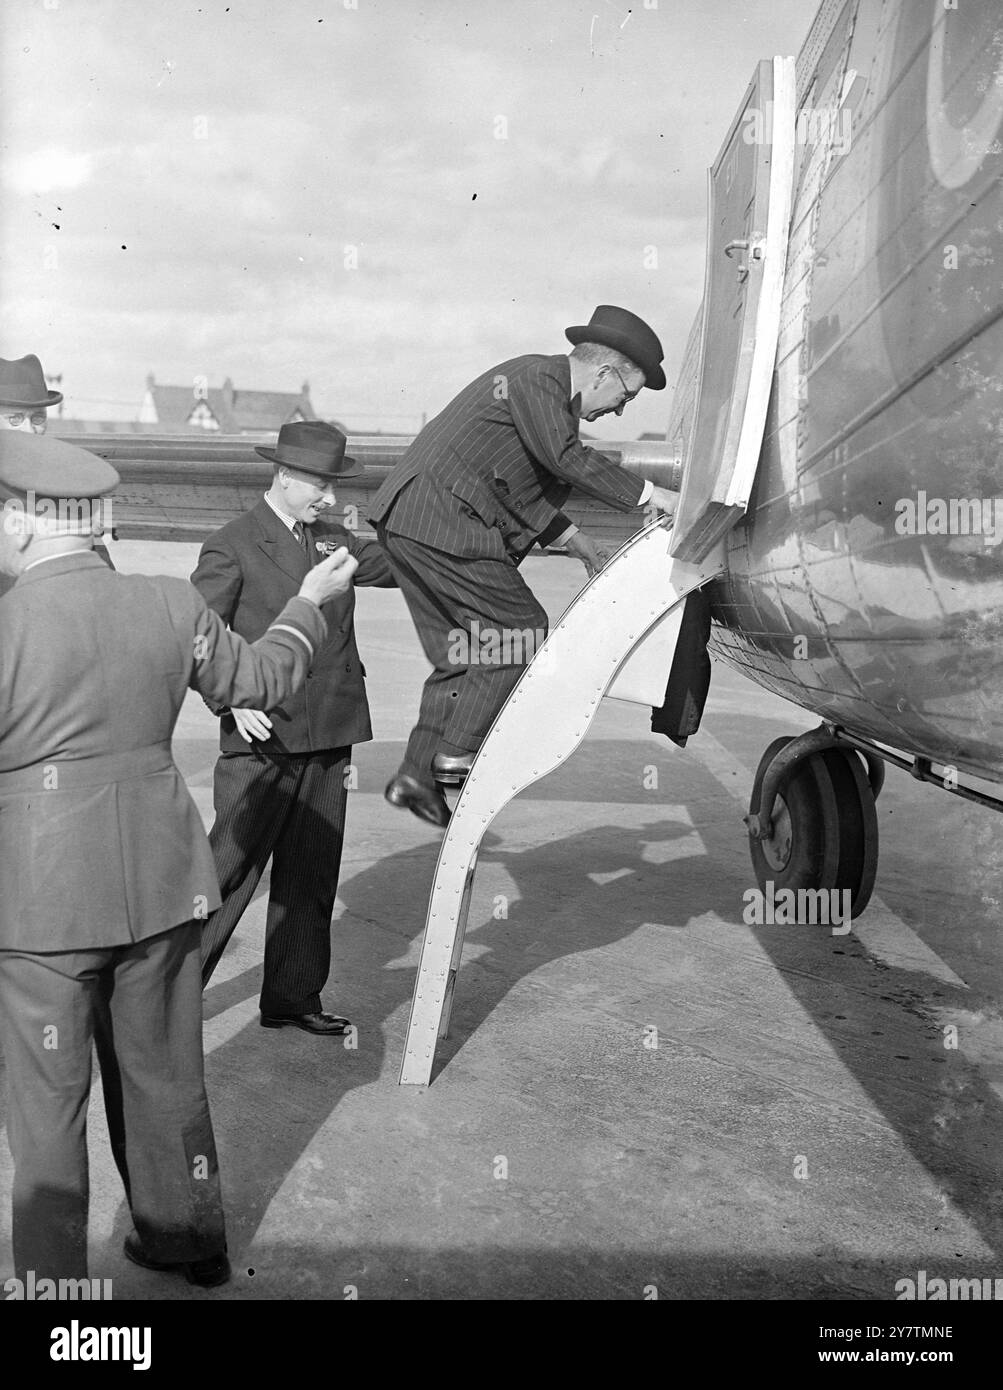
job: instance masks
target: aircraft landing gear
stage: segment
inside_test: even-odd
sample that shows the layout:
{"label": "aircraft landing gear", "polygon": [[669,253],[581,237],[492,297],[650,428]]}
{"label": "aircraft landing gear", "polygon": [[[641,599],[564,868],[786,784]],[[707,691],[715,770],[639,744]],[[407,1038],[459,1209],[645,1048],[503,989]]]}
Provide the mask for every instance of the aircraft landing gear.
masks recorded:
{"label": "aircraft landing gear", "polygon": [[767,883],[772,883],[774,893],[782,889],[845,890],[850,893],[850,916],[855,918],[863,912],[873,891],[878,855],[878,830],[875,803],[884,770],[880,760],[867,758],[867,769],[856,751],[839,745],[826,726],[796,739],[780,738],[768,747],[757,769],[748,817],[752,861],[760,891],[768,893]]}

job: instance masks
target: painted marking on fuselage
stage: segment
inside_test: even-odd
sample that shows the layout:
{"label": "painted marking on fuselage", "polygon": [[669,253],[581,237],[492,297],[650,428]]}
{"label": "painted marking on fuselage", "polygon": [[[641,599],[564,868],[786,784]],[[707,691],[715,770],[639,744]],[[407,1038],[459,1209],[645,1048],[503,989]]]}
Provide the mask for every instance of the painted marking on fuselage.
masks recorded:
{"label": "painted marking on fuselage", "polygon": [[953,124],[948,113],[945,77],[947,35],[951,14],[939,0],[933,0],[933,27],[929,46],[926,111],[926,130],[931,167],[939,182],[947,189],[954,190],[962,187],[972,179],[982,166],[988,153],[999,148],[994,142],[1003,120],[1003,55],[994,74],[986,81],[985,95],[977,111],[960,127]]}

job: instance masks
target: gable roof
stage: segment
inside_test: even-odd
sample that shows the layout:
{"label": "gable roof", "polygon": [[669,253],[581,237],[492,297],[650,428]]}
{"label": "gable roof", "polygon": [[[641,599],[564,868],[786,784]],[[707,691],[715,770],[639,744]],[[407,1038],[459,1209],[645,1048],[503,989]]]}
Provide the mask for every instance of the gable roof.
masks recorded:
{"label": "gable roof", "polygon": [[[188,423],[193,410],[203,401],[218,422],[220,433],[233,434],[248,432],[275,432],[284,424],[296,419],[314,420],[318,418],[310,400],[308,382],[299,393],[274,391],[236,390],[228,378],[221,388],[208,388],[197,395],[191,386],[159,385],[150,374],[147,380],[148,393],[146,419],[164,433],[187,432],[192,428]],[[151,400],[155,421],[148,413]]]}

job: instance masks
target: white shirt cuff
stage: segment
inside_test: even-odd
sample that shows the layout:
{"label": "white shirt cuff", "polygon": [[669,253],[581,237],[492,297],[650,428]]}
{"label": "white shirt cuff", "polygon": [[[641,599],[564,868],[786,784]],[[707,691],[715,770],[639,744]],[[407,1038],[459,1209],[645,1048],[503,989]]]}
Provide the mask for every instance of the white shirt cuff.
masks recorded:
{"label": "white shirt cuff", "polygon": [[643,489],[638,501],[637,506],[644,506],[650,499],[654,486],[653,482],[650,480],[645,480]]}
{"label": "white shirt cuff", "polygon": [[566,544],[573,536],[579,532],[579,528],[575,525],[571,525],[558,537],[551,542],[551,546],[560,546]]}

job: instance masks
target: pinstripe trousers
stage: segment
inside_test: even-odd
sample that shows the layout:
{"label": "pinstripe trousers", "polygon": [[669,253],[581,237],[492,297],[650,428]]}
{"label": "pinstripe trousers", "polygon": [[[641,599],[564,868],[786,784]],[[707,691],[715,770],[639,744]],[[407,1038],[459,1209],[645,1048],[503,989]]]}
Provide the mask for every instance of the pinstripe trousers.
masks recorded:
{"label": "pinstripe trousers", "polygon": [[204,925],[201,954],[203,987],[207,984],[234,929],[251,900],[267,864],[272,860],[260,1008],[263,1014],[317,1012],[321,1007],[320,992],[327,981],[331,958],[331,920],[338,883],[347,804],[345,773],[351,758],[350,746],[306,754],[278,754],[256,745],[246,754],[221,754],[214,772],[215,821],[209,835],[219,879],[222,903]]}
{"label": "pinstripe trousers", "polygon": [[[475,751],[525,669],[536,642],[543,642],[549,619],[512,561],[487,558],[462,559],[402,536],[379,524],[376,531],[409,609],[426,657],[434,668],[424,683],[417,723],[410,736],[401,770],[427,785],[434,785],[430,765],[436,752]],[[512,634],[534,633],[534,643],[512,638]]]}

